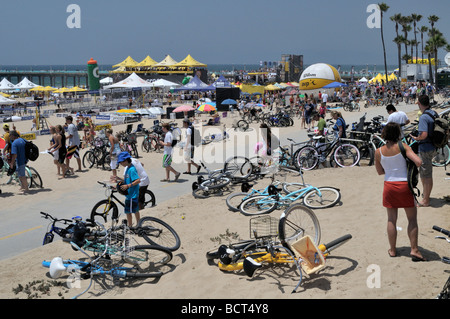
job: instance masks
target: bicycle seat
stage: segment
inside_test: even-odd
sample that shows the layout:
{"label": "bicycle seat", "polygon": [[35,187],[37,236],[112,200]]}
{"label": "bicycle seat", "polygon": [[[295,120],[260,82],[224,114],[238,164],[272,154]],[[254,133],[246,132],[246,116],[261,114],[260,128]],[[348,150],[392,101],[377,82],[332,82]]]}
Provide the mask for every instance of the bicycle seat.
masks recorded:
{"label": "bicycle seat", "polygon": [[262,267],[262,264],[258,263],[250,257],[246,257],[243,263],[244,272],[245,272],[247,276],[252,277],[254,273],[256,270],[257,269]]}

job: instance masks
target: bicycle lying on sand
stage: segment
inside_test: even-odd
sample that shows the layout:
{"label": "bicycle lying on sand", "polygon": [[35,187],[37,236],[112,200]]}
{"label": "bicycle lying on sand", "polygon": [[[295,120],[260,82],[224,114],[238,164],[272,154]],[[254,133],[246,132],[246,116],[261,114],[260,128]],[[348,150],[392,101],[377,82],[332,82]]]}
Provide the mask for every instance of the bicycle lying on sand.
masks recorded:
{"label": "bicycle lying on sand", "polygon": [[331,251],[339,247],[352,238],[349,234],[341,237],[325,245],[317,246],[320,240],[320,225],[313,211],[304,206],[296,204],[289,207],[281,216],[279,220],[269,216],[260,216],[250,219],[250,235],[253,239],[222,246],[206,253],[206,259],[211,260],[219,259],[218,266],[221,271],[239,271],[244,270],[247,276],[252,277],[257,269],[261,269],[264,265],[279,264],[295,265],[299,273],[300,278],[292,293],[296,292],[302,281],[304,272],[309,275],[317,272],[325,267],[325,259]]}
{"label": "bicycle lying on sand", "polygon": [[[450,275],[443,287],[443,288],[436,298],[437,299],[450,299]],[[443,239],[450,243],[450,231],[437,226],[433,226],[432,229],[436,231],[440,232],[446,235],[446,237],[442,236],[436,236],[435,238],[439,239]],[[448,257],[443,256],[441,260],[443,263],[450,264],[450,258]]]}
{"label": "bicycle lying on sand", "polygon": [[[106,230],[103,225],[97,223],[97,228],[86,233],[85,236],[93,238],[91,243],[85,242],[83,248],[74,241],[69,242],[74,249],[81,252],[86,256],[88,261],[80,260],[64,260],[60,257],[56,257],[49,261],[43,261],[42,266],[49,268],[49,273],[52,278],[58,278],[68,271],[72,279],[90,279],[90,283],[86,289],[73,298],[76,298],[87,292],[92,285],[94,278],[109,276],[113,279],[113,282],[125,278],[160,278],[164,273],[159,269],[172,260],[172,252],[165,248],[154,245],[139,245],[131,246],[126,233],[126,228],[123,228],[122,237],[118,236],[117,231],[113,228]],[[93,259],[84,249],[96,249],[96,254]],[[116,238],[122,238],[119,242]]]}

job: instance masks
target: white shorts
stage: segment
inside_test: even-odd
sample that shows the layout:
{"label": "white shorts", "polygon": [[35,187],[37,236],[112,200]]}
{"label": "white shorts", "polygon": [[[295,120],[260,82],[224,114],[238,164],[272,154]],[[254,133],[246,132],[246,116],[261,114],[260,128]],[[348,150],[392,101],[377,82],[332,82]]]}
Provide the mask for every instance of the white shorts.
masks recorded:
{"label": "white shorts", "polygon": [[55,161],[59,161],[59,149],[57,150],[52,153],[53,155],[53,157]]}
{"label": "white shorts", "polygon": [[118,159],[118,154],[114,154],[114,152],[111,156],[111,160],[110,165],[111,169],[117,169],[118,165],[117,161]]}

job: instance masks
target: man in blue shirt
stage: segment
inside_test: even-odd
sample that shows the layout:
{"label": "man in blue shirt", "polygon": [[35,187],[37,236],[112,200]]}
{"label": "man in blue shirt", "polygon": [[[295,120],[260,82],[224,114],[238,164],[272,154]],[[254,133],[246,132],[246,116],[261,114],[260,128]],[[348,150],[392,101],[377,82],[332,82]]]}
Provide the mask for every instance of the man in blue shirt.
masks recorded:
{"label": "man in blue shirt", "polygon": [[432,169],[433,168],[432,161],[433,158],[436,154],[436,149],[433,144],[431,138],[434,128],[434,120],[432,116],[436,116],[438,114],[433,110],[430,109],[429,98],[427,95],[421,95],[418,99],[417,103],[422,114],[419,119],[418,129],[419,135],[417,136],[410,135],[413,139],[417,141],[419,145],[418,150],[418,154],[422,161],[422,165],[419,169],[420,176],[423,187],[423,200],[418,204],[421,206],[429,206],[431,191],[433,186]]}
{"label": "man in blue shirt", "polygon": [[10,132],[11,149],[11,153],[10,166],[11,167],[15,166],[21,184],[20,193],[25,194],[29,192],[27,179],[25,173],[25,167],[28,161],[25,154],[25,140],[19,136],[19,134],[14,130]]}
{"label": "man in blue shirt", "polygon": [[123,191],[128,191],[126,196],[125,203],[125,212],[127,219],[128,225],[132,226],[132,214],[134,214],[136,219],[136,224],[140,221],[139,204],[139,189],[140,179],[138,173],[136,169],[132,164],[131,157],[128,152],[121,152],[118,156],[117,162],[122,166],[125,167],[124,178],[124,183],[120,186]]}

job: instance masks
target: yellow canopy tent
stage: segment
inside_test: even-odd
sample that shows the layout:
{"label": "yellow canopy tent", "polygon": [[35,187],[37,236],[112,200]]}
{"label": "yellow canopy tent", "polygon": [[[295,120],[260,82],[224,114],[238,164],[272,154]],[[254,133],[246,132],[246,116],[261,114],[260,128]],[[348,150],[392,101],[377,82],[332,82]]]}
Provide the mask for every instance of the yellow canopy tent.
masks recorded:
{"label": "yellow canopy tent", "polygon": [[151,67],[158,63],[149,56],[146,57],[146,58],[139,63],[136,64],[136,67]]}
{"label": "yellow canopy tent", "polygon": [[269,91],[274,90],[280,90],[280,88],[272,84],[265,86],[264,89]]}
{"label": "yellow canopy tent", "polygon": [[174,67],[207,67],[207,65],[199,62],[193,58],[189,53],[188,56],[183,60],[173,65],[170,66]]}
{"label": "yellow canopy tent", "polygon": [[56,90],[52,92],[54,93],[62,93],[69,92],[70,89],[65,87],[63,87]]}
{"label": "yellow canopy tent", "polygon": [[[408,64],[429,64],[429,59],[422,59],[418,58],[408,59]],[[435,65],[435,60],[433,57],[431,60],[431,64],[434,65]]]}
{"label": "yellow canopy tent", "polygon": [[388,76],[388,80],[391,81],[397,80],[397,76],[393,73],[392,73]]}
{"label": "yellow canopy tent", "polygon": [[264,94],[264,91],[265,87],[263,86],[259,86],[244,84],[243,83],[240,87],[242,92],[249,93],[249,94],[258,93]]}
{"label": "yellow canopy tent", "polygon": [[171,67],[178,63],[169,55],[167,55],[162,61],[152,66],[154,67]]}
{"label": "yellow canopy tent", "polygon": [[127,68],[132,67],[136,67],[136,66],[138,63],[130,56],[128,56],[125,60],[117,64],[112,66],[114,68],[119,67],[123,67]]}

